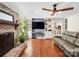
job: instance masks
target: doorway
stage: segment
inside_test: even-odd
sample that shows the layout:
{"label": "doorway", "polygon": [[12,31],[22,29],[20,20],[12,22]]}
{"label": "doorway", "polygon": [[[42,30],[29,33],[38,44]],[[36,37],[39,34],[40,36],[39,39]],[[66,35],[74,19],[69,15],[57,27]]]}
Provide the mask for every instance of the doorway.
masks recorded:
{"label": "doorway", "polygon": [[44,32],[45,25],[44,22],[44,18],[32,18],[32,38],[34,39],[38,37],[44,37],[45,33]]}

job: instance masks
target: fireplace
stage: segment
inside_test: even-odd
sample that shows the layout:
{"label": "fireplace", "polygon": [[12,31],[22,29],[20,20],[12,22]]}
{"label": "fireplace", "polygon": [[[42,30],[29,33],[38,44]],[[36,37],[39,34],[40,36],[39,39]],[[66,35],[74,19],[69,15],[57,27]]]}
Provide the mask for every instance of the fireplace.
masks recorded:
{"label": "fireplace", "polygon": [[0,33],[0,56],[4,55],[4,54],[14,47],[14,32],[6,32],[4,33]]}
{"label": "fireplace", "polygon": [[16,36],[17,30],[17,26],[19,26],[18,22],[17,21],[19,20],[18,13],[13,10],[2,3],[0,3],[0,16],[1,14],[0,19],[0,56],[1,56],[7,52],[14,47],[14,44],[16,47]]}

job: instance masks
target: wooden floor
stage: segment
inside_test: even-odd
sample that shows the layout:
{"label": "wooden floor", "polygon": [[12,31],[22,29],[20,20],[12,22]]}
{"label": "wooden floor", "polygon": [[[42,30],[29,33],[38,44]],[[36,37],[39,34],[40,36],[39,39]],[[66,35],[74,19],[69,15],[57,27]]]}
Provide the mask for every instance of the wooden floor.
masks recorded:
{"label": "wooden floor", "polygon": [[38,57],[64,57],[65,55],[63,51],[62,51],[55,45],[53,40],[49,39],[30,39],[32,40],[28,40],[27,45],[27,49],[26,47],[25,51],[22,56],[25,57],[29,56]]}

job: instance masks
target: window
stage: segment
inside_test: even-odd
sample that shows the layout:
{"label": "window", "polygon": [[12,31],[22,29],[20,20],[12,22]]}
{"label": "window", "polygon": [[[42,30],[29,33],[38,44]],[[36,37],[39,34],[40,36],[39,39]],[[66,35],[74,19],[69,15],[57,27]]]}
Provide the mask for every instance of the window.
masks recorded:
{"label": "window", "polygon": [[13,21],[13,16],[8,14],[9,13],[3,12],[5,11],[0,11],[0,20],[2,20]]}

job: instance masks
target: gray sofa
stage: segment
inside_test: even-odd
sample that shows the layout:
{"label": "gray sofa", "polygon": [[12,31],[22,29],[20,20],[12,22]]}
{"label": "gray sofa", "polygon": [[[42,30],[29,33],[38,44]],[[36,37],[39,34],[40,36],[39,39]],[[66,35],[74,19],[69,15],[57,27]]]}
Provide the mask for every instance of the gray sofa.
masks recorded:
{"label": "gray sofa", "polygon": [[63,50],[66,54],[68,56],[78,57],[79,55],[79,33],[75,32],[70,32],[68,31],[64,33],[63,34],[61,37],[55,37],[54,42],[55,40],[56,45]]}

